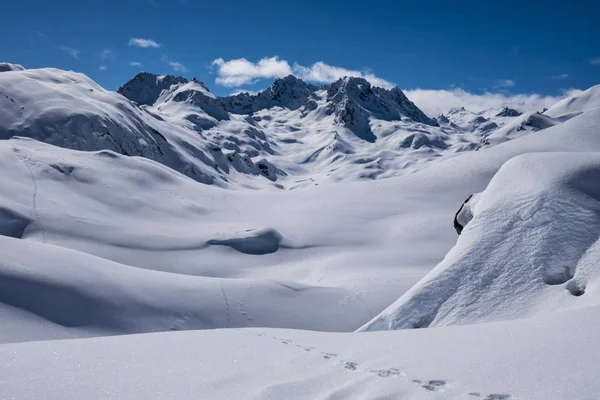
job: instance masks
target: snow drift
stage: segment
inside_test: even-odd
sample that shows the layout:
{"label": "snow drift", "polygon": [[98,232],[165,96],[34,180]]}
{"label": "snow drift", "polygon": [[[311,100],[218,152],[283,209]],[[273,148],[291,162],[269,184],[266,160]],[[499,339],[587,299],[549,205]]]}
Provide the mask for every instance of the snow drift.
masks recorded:
{"label": "snow drift", "polygon": [[476,323],[498,320],[520,318],[564,308],[582,307],[600,303],[600,203],[600,154],[551,153],[539,154],[531,153],[514,158],[504,164],[485,190],[470,208],[472,215],[455,246],[442,261],[421,281],[380,316],[365,326],[363,330],[398,329]]}

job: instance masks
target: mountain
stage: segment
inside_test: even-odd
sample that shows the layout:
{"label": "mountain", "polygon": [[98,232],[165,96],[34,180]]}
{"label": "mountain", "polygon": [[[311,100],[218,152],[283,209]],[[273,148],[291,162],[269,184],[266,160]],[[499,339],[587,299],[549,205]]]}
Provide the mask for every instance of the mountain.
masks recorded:
{"label": "mountain", "polygon": [[508,107],[504,107],[501,111],[496,114],[497,117],[516,117],[521,115],[522,113],[514,109]]}
{"label": "mountain", "polygon": [[117,92],[127,98],[141,105],[152,105],[157,101],[163,91],[168,90],[174,85],[184,83],[188,83],[188,80],[182,77],[178,77],[171,75],[158,75],[145,72],[141,72],[135,76],[135,77],[119,88]]}
{"label": "mountain", "polygon": [[290,75],[284,78],[279,78],[275,80],[272,86],[256,95],[251,95],[243,93],[223,98],[229,112],[236,114],[251,114],[257,111],[274,107],[280,107],[295,110],[305,106],[317,99],[315,92],[319,89],[316,86],[307,84],[293,75]]}
{"label": "mountain", "polygon": [[168,166],[200,182],[219,186],[293,188],[332,181],[383,178],[414,172],[440,157],[497,144],[552,125],[552,118],[535,115],[525,122],[525,117],[498,117],[507,110],[489,110],[479,114],[462,109],[451,110],[439,122],[428,117],[397,88],[389,90],[375,87],[362,78],[345,78],[321,87],[308,84],[293,76],[277,79],[272,86],[254,96],[246,93],[224,97],[214,96],[203,82],[170,75],[158,75],[142,72],[126,83],[115,93],[107,91],[83,75],[55,69],[23,70],[11,66],[14,71],[0,78],[5,107],[0,126],[0,137],[25,136],[67,148],[88,151],[107,149],[126,155],[146,157]]}
{"label": "mountain", "polygon": [[327,101],[326,114],[335,115],[335,123],[350,129],[360,138],[373,143],[377,138],[372,131],[370,125],[370,118],[388,121],[399,121],[406,117],[414,122],[435,126],[437,122],[429,118],[420,110],[397,88],[390,90],[379,88],[372,88],[370,83],[362,78],[349,77],[340,79],[329,86],[327,90]]}

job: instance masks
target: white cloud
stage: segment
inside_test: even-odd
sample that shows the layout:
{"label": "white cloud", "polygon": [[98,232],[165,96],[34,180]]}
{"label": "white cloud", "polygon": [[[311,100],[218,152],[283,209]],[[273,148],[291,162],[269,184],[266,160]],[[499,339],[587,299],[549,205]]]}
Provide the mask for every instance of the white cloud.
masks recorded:
{"label": "white cloud", "polygon": [[315,63],[310,66],[305,66],[295,63],[292,68],[287,60],[281,60],[277,56],[264,58],[255,63],[243,58],[226,61],[220,57],[211,64],[217,68],[217,74],[216,83],[229,87],[234,87],[250,83],[254,83],[257,79],[274,78],[280,78],[292,74],[306,81],[320,83],[329,83],[346,76],[362,77],[370,81],[373,85],[387,88],[391,88],[395,84],[378,77],[370,72],[346,69],[346,68],[329,65],[321,61]]}
{"label": "white cloud", "polygon": [[371,73],[348,69],[329,65],[323,62],[319,61],[308,67],[297,64],[294,65],[294,73],[301,79],[312,82],[325,83],[330,83],[346,76],[359,77],[366,79],[373,85],[389,89],[395,86],[393,83],[378,77]]}
{"label": "white cloud", "polygon": [[169,61],[168,63],[174,71],[184,73],[189,71],[187,67],[186,67],[182,64],[178,62]]}
{"label": "white cloud", "polygon": [[134,46],[142,48],[159,48],[163,45],[151,39],[135,38],[131,38],[129,42],[129,46]]}
{"label": "white cloud", "polygon": [[99,70],[104,71],[108,70],[107,69],[107,66],[105,65],[100,65],[99,68]]}
{"label": "white cloud", "polygon": [[138,67],[142,67],[142,63],[134,61],[131,61],[129,64],[132,66]]}
{"label": "white cloud", "polygon": [[76,59],[79,59],[80,50],[79,50],[75,48],[65,46],[61,46],[60,49],[65,52],[72,57]]}
{"label": "white cloud", "polygon": [[244,89],[239,88],[241,89],[237,89],[230,93],[230,96],[234,96],[243,93],[247,93],[251,95],[255,95],[259,93],[258,92]]}
{"label": "white cloud", "polygon": [[591,65],[600,66],[600,57],[595,58],[589,60],[589,61]]}
{"label": "white cloud", "polygon": [[494,83],[494,88],[511,88],[515,86],[515,81],[513,80],[508,79],[504,80],[499,80]]}
{"label": "white cloud", "polygon": [[292,70],[286,60],[279,60],[277,56],[269,58],[264,58],[255,63],[250,62],[244,58],[236,59],[225,61],[221,58],[214,60],[212,65],[217,67],[217,72],[218,76],[215,82],[221,85],[229,87],[234,87],[253,82],[257,79],[262,78],[277,78],[286,76],[292,74]]}
{"label": "white cloud", "polygon": [[404,90],[404,93],[421,109],[430,116],[435,116],[447,112],[450,108],[463,106],[470,111],[477,112],[492,108],[500,108],[506,106],[517,109],[521,111],[541,111],[544,107],[548,108],[564,97],[573,95],[582,91],[574,89],[565,90],[563,96],[542,96],[538,94],[518,94],[510,95],[498,93],[490,93],[476,94],[459,89],[447,90],[436,90],[414,89],[412,90]]}
{"label": "white cloud", "polygon": [[553,76],[548,77],[553,80],[563,80],[568,78],[569,76],[569,75],[565,73],[557,75]]}
{"label": "white cloud", "polygon": [[101,51],[100,56],[102,60],[111,59],[115,58],[114,57],[114,54],[112,50],[107,48]]}

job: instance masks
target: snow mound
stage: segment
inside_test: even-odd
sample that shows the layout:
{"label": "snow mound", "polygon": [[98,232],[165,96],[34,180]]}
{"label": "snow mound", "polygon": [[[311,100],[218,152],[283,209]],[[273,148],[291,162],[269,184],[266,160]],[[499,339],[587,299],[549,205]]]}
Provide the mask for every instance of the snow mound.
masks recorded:
{"label": "snow mound", "polygon": [[516,157],[505,163],[483,192],[469,208],[472,218],[465,227],[456,245],[428,275],[380,315],[364,326],[363,330],[399,329],[468,324],[527,317],[557,310],[600,304],[600,185],[600,155],[596,153],[532,153]]}
{"label": "snow mound", "polygon": [[549,109],[544,112],[545,115],[563,120],[587,111],[600,107],[600,85],[596,85],[582,92],[561,100]]}
{"label": "snow mound", "polygon": [[215,245],[228,246],[244,254],[257,255],[261,255],[275,253],[280,247],[283,237],[277,230],[271,229],[264,229],[260,230],[249,230],[241,234],[233,235],[216,239],[211,239],[206,243],[210,245]]}
{"label": "snow mound", "polygon": [[19,71],[23,71],[27,69],[21,65],[5,62],[0,62],[0,72]]}

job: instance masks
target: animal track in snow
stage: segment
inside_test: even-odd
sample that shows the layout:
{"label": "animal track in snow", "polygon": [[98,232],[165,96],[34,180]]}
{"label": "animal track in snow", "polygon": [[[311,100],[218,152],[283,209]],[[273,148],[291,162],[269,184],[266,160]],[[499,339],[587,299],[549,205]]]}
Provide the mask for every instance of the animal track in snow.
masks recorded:
{"label": "animal track in snow", "polygon": [[371,372],[375,373],[380,377],[384,378],[393,377],[403,376],[406,375],[402,373],[399,369],[395,368],[388,368],[390,369],[386,369],[372,370]]}
{"label": "animal track in snow", "polygon": [[427,384],[421,386],[425,389],[431,391],[437,391],[447,385],[446,381],[442,380],[429,380]]}
{"label": "animal track in snow", "polygon": [[354,362],[344,362],[344,368],[352,371],[356,371],[358,367],[358,364]]}
{"label": "animal track in snow", "polygon": [[490,394],[483,400],[507,400],[511,398],[511,396],[507,394]]}
{"label": "animal track in snow", "polygon": [[[411,382],[418,384],[421,388],[431,392],[437,392],[443,390],[448,384],[447,380],[438,379],[430,380],[410,379]],[[271,336],[271,338],[287,345],[292,344],[299,348],[309,352],[317,351],[325,360],[334,360],[339,356],[335,353],[323,352],[314,347],[306,347],[302,345],[294,343],[293,340]],[[375,369],[368,371],[376,375],[380,378],[407,378],[406,374],[396,367],[390,368]],[[506,394],[483,394],[480,392],[469,392],[469,396],[480,398],[482,400],[510,400],[513,396]],[[358,362],[349,361],[339,361],[344,368],[350,371],[360,371]],[[256,336],[266,336],[266,334],[261,332]]]}

